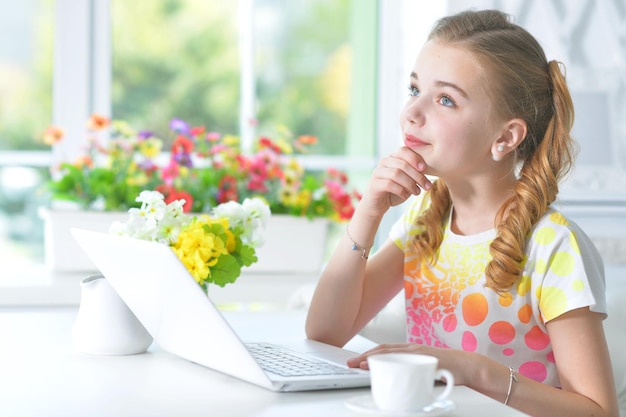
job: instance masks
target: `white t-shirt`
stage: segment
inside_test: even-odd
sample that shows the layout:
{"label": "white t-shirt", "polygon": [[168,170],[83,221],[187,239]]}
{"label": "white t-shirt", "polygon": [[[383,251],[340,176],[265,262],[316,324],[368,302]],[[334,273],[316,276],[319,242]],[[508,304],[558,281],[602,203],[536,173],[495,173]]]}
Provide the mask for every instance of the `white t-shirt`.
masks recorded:
{"label": "white t-shirt", "polygon": [[482,354],[514,368],[527,377],[554,386],[560,386],[554,356],[545,323],[573,309],[588,307],[593,311],[606,314],[604,271],[602,259],[593,244],[580,228],[551,207],[531,230],[526,245],[526,263],[521,277],[506,294],[499,295],[491,289],[485,288],[485,268],[490,259],[489,245],[496,236],[496,229],[468,236],[457,235],[449,229],[449,219],[445,222],[443,242],[437,252],[437,263],[433,266],[419,260],[410,250],[410,241],[419,231],[414,221],[427,207],[429,199],[420,194],[390,230],[390,237],[405,254],[404,274],[407,320],[407,341],[433,346],[449,347]]}

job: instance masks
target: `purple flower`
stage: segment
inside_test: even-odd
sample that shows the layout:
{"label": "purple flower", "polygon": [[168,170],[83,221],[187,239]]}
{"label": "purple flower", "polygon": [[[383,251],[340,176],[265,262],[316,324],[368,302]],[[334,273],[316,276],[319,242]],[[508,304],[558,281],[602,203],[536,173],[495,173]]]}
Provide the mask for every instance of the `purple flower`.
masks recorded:
{"label": "purple flower", "polygon": [[153,170],[158,169],[158,167],[152,160],[148,159],[143,159],[138,165],[141,169],[145,171],[149,171]]}
{"label": "purple flower", "polygon": [[170,129],[175,132],[179,133],[186,134],[189,132],[189,125],[184,121],[180,119],[176,118],[175,118],[170,121]]}
{"label": "purple flower", "polygon": [[153,132],[145,130],[144,131],[140,131],[138,134],[138,137],[140,140],[144,140],[154,136]]}
{"label": "purple flower", "polygon": [[191,168],[193,165],[191,158],[191,156],[187,153],[181,152],[173,155],[173,158],[179,165],[184,166]]}

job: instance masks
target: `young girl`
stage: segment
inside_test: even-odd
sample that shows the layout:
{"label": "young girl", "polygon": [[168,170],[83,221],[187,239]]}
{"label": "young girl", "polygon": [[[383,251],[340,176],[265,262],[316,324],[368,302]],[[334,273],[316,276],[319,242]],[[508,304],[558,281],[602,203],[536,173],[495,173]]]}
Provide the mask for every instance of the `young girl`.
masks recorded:
{"label": "young girl", "polygon": [[[401,289],[405,290],[407,318],[407,344],[382,345],[349,361],[349,366],[367,368],[368,354],[401,351],[438,356],[440,367],[452,370],[456,381],[534,416],[618,416],[617,400],[602,322],[606,314],[602,260],[585,233],[551,206],[557,196],[559,180],[567,173],[574,159],[574,144],[570,134],[574,115],[573,106],[559,62],[547,61],[542,48],[530,34],[497,11],[469,11],[441,19],[433,29],[410,74],[409,98],[400,117],[405,145],[380,161],[345,233],[321,277],[307,317],[306,330],[309,338],[341,346],[359,332]],[[404,202],[411,196],[416,196],[391,231],[389,240],[370,258],[368,253],[382,217],[389,208]]]}

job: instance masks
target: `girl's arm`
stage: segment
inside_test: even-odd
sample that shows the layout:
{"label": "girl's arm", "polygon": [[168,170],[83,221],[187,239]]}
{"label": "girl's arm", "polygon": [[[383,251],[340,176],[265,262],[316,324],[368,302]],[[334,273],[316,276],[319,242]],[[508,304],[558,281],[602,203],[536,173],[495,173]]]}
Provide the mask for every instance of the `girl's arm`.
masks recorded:
{"label": "girl's arm", "polygon": [[[508,405],[535,417],[569,416],[619,417],[618,405],[608,348],[605,339],[601,315],[586,308],[579,308],[564,314],[546,324],[551,341],[562,387],[555,388],[528,378],[516,373],[516,380],[512,384]],[[449,369],[455,375],[455,383],[469,387],[501,402],[505,401],[510,379],[509,367],[480,354],[445,348],[438,348],[413,344],[395,344],[393,345],[381,345],[349,361],[349,366],[367,369],[367,356],[374,353],[405,352],[428,354],[439,357],[439,367]]]}
{"label": "girl's arm", "polygon": [[361,258],[361,252],[352,250],[352,241],[344,234],[322,275],[316,289],[308,312],[305,330],[309,338],[338,346],[342,346],[358,333],[403,287],[403,253],[390,240],[367,261]]}
{"label": "girl's arm", "polygon": [[402,147],[388,157],[382,159],[374,170],[367,190],[359,203],[351,220],[320,278],[309,309],[305,328],[307,337],[334,345],[341,346],[351,339],[381,309],[403,288],[404,253],[390,241],[386,242],[376,254],[368,258],[370,249],[382,218],[388,209],[405,201],[412,195],[420,194],[420,187],[430,189],[430,182],[422,172],[427,168],[421,157],[407,147]]}

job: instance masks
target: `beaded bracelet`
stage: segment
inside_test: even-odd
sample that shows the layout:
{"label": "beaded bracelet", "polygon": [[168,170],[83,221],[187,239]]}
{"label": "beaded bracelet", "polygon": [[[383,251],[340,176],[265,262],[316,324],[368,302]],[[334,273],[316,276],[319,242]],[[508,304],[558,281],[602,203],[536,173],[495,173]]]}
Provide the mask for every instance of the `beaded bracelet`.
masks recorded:
{"label": "beaded bracelet", "polygon": [[368,254],[370,247],[364,247],[359,244],[351,237],[348,229],[349,225],[347,225],[346,228],[346,234],[352,243],[352,250],[355,251],[360,250],[361,252],[361,258],[367,260],[368,258]]}
{"label": "beaded bracelet", "polygon": [[506,397],[504,401],[504,405],[507,405],[509,400],[510,395],[512,390],[513,382],[517,383],[518,381],[517,374],[516,376],[516,371],[511,367],[509,367],[509,383],[507,392]]}

